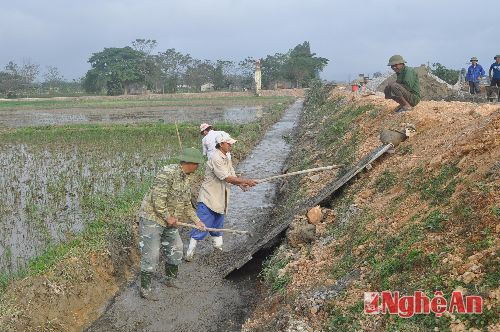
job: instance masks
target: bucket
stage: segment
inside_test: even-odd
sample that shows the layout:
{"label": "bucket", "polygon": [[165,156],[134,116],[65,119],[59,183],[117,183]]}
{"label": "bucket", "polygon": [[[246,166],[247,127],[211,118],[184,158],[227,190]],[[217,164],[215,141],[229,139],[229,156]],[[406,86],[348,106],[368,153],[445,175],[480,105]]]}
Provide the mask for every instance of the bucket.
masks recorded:
{"label": "bucket", "polygon": [[394,147],[398,146],[401,142],[407,139],[407,135],[397,130],[389,129],[385,129],[383,130],[382,130],[379,137],[381,142],[384,144],[392,143]]}
{"label": "bucket", "polygon": [[354,92],[358,91],[359,87],[358,85],[354,84],[350,87],[352,88],[352,92]]}

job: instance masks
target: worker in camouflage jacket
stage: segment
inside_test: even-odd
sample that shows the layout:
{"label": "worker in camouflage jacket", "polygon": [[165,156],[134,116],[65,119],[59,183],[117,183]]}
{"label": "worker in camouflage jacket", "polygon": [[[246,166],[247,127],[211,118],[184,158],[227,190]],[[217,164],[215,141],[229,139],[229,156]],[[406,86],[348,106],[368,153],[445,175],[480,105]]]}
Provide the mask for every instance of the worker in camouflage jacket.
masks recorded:
{"label": "worker in camouflage jacket", "polygon": [[141,258],[140,296],[147,299],[157,300],[156,295],[152,293],[151,283],[152,275],[157,266],[160,253],[160,245],[166,258],[164,284],[169,287],[177,287],[173,281],[177,277],[178,269],[183,257],[183,244],[176,226],[178,221],[185,222],[189,220],[195,223],[199,229],[204,230],[205,226],[197,216],[191,202],[191,175],[204,160],[200,151],[194,148],[185,148],[178,158],[180,164],[171,164],[164,167],[157,175],[150,190],[144,197],[139,214],[139,225],[140,235],[139,246]]}

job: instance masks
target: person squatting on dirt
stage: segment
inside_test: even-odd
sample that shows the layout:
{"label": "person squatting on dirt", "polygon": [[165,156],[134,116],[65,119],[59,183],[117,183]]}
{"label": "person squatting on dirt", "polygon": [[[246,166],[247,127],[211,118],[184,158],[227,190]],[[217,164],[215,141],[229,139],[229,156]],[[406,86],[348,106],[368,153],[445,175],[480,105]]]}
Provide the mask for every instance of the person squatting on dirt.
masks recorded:
{"label": "person squatting on dirt", "polygon": [[191,220],[201,229],[206,229],[198,217],[191,203],[191,175],[204,160],[200,151],[194,148],[185,148],[178,158],[180,163],[167,165],[157,174],[150,191],[144,197],[139,214],[139,230],[140,234],[139,247],[141,255],[140,296],[151,300],[157,300],[151,289],[151,281],[153,273],[157,266],[160,253],[160,245],[166,258],[164,284],[169,287],[176,287],[174,280],[177,276],[178,268],[183,256],[183,244],[176,226],[177,221]]}
{"label": "person squatting on dirt", "polygon": [[[215,138],[223,131],[219,131],[213,130],[213,129],[211,125],[206,123],[202,123],[200,126],[200,133],[203,137],[202,139],[203,155],[207,156],[208,159],[211,159],[216,150],[216,145]],[[229,159],[231,159],[231,155],[228,151],[227,155]]]}
{"label": "person squatting on dirt", "polygon": [[[496,55],[494,58],[495,62],[490,66],[489,73],[489,77],[491,81],[489,86],[495,87],[493,86],[500,87],[500,55]],[[493,71],[493,76],[492,74]]]}
{"label": "person squatting on dirt", "polygon": [[[198,198],[197,211],[197,215],[207,228],[223,228],[224,222],[224,216],[227,211],[230,193],[229,184],[237,185],[244,191],[258,183],[255,180],[242,178],[236,176],[231,160],[227,156],[236,141],[226,132],[220,132],[216,139],[216,150],[211,158],[206,164],[205,176],[201,186]],[[193,229],[190,235],[190,240],[185,259],[190,262],[193,258],[197,242],[204,239],[208,235],[207,231]],[[223,241],[221,232],[210,232],[215,248],[222,250]]]}
{"label": "person squatting on dirt", "polygon": [[399,103],[399,106],[394,111],[400,113],[398,112],[410,111],[412,107],[417,105],[420,100],[420,86],[419,79],[415,70],[405,65],[406,62],[401,55],[393,55],[389,60],[388,66],[396,73],[397,77],[396,82],[390,83],[384,90],[386,100],[387,99],[392,99]]}
{"label": "person squatting on dirt", "polygon": [[475,56],[470,59],[471,64],[468,69],[466,76],[466,81],[470,82],[469,83],[469,87],[470,91],[468,91],[472,94],[479,94],[480,92],[479,81],[481,77],[485,75],[484,69],[483,69],[481,65],[477,64],[478,60]]}

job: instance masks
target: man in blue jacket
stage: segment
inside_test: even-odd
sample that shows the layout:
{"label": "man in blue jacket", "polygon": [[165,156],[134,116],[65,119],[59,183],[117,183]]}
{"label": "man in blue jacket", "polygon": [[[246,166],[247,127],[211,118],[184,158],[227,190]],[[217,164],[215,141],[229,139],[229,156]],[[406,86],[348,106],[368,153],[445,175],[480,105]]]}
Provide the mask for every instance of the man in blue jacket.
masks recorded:
{"label": "man in blue jacket", "polygon": [[[495,62],[490,66],[489,72],[489,76],[491,80],[491,81],[490,85],[500,87],[500,55],[496,55],[494,58]],[[493,71],[493,76],[492,74]]]}
{"label": "man in blue jacket", "polygon": [[478,60],[476,57],[472,57],[470,61],[472,63],[469,67],[467,72],[466,79],[469,83],[470,91],[471,94],[478,94],[480,93],[479,82],[480,78],[485,75],[485,72],[481,65],[477,64]]}

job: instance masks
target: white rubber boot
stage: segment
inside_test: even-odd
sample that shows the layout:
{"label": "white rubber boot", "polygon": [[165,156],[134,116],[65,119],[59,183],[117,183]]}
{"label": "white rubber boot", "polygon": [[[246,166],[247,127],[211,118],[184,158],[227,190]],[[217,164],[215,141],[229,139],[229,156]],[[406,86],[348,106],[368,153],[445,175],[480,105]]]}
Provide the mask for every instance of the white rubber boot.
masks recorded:
{"label": "white rubber boot", "polygon": [[220,250],[221,251],[222,251],[223,241],[223,240],[222,236],[216,236],[212,237],[213,244],[215,248]]}
{"label": "white rubber boot", "polygon": [[196,246],[198,241],[196,239],[192,238],[190,238],[190,240],[188,248],[186,254],[185,260],[189,262],[193,260],[194,255]]}

